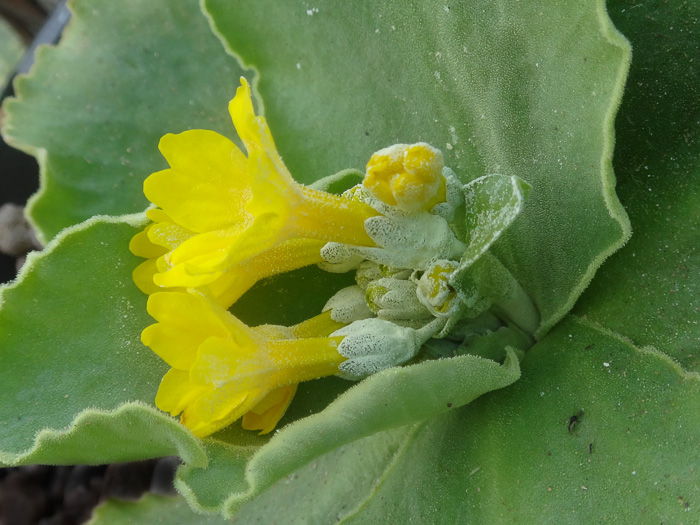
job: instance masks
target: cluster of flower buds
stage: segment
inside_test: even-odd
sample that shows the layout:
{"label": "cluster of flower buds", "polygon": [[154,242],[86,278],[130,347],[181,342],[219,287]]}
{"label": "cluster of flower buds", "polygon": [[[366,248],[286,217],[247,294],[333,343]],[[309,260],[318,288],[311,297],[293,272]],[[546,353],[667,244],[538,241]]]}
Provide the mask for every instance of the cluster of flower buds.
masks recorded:
{"label": "cluster of flower buds", "polygon": [[[330,311],[332,320],[353,323],[338,332],[348,335],[358,334],[354,341],[365,341],[366,351],[398,345],[403,352],[382,351],[381,356],[361,355],[360,342],[354,342],[345,368],[361,362],[357,369],[368,375],[409,360],[416,355],[425,341],[457,323],[464,312],[461,292],[450,283],[466,246],[458,237],[458,223],[465,209],[462,185],[453,172],[444,166],[441,152],[426,143],[410,144],[398,144],[376,152],[369,161],[363,181],[342,194],[348,199],[361,202],[376,210],[378,214],[365,220],[365,229],[376,245],[369,247],[330,242],[321,249],[322,268],[332,272],[355,271],[356,285],[340,291],[328,301],[325,310]],[[370,327],[376,338],[368,338]]]}

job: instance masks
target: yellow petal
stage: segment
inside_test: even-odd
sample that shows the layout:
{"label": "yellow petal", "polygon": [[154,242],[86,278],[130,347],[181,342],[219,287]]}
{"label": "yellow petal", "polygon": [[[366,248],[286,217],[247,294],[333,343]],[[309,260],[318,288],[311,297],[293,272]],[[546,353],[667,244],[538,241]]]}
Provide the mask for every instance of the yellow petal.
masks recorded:
{"label": "yellow petal", "polygon": [[444,201],[446,193],[445,180],[442,175],[443,157],[440,151],[425,143],[410,144],[397,144],[381,150],[372,155],[368,163],[363,184],[377,198],[408,213],[420,210],[429,210],[436,204]]}
{"label": "yellow petal", "polygon": [[172,222],[159,222],[152,225],[147,232],[148,237],[150,242],[158,246],[167,251],[171,251],[196,234],[194,232]]}
{"label": "yellow petal", "polygon": [[374,241],[370,238],[365,229],[364,222],[371,217],[378,216],[378,212],[366,204],[306,187],[301,186],[300,190],[304,199],[299,203],[290,222],[293,226],[298,236],[314,238],[354,245],[367,246],[375,246]]}
{"label": "yellow petal", "polygon": [[195,232],[203,232],[218,229],[227,225],[241,221],[246,220],[245,204],[250,199],[250,193],[246,187],[244,192],[237,188],[232,188],[222,185],[196,179],[180,172],[171,169],[158,172],[149,176],[144,183],[144,192],[151,202],[163,207],[177,223]]}
{"label": "yellow petal", "polygon": [[195,329],[184,329],[176,330],[169,324],[158,323],[149,326],[142,331],[141,340],[147,346],[170,366],[178,370],[188,371],[196,360],[198,346],[207,339],[208,334]]}
{"label": "yellow petal", "polygon": [[[166,255],[162,256],[157,259],[156,260],[156,267],[159,273],[162,273],[168,271],[171,267],[171,266],[166,260]],[[155,280],[155,275],[154,278]],[[162,285],[157,285],[160,286]]]}
{"label": "yellow petal", "polygon": [[250,87],[246,79],[241,77],[241,85],[229,105],[229,111],[238,134],[245,146],[248,154],[246,168],[253,195],[246,208],[256,216],[269,212],[286,216],[295,203],[295,196],[301,196],[300,191],[301,186],[295,182],[282,160],[278,152],[268,126],[264,117],[256,117],[253,106]]}
{"label": "yellow petal", "polygon": [[206,285],[212,296],[216,298],[218,303],[225,308],[229,308],[247,291],[254,286],[259,279],[257,274],[253,271],[248,271],[241,265],[237,265],[221,274],[221,276]]}
{"label": "yellow petal", "polygon": [[240,77],[241,85],[237,90],[235,97],[229,102],[229,111],[234,125],[238,134],[245,146],[249,157],[252,151],[263,147],[263,142],[269,149],[268,153],[280,160],[270,134],[264,117],[257,117],[254,110],[249,82],[244,77]]}
{"label": "yellow petal", "polygon": [[263,355],[258,355],[259,346],[264,345],[264,339],[260,337],[249,329],[235,334],[235,340],[228,340],[217,337],[210,337],[199,345],[196,359],[191,368],[190,377],[193,382],[203,385],[210,385],[218,389],[230,382],[236,383],[241,390],[251,390],[260,389],[269,390],[279,385],[270,386],[267,382],[268,378],[277,368],[267,361]]}
{"label": "yellow petal", "polygon": [[270,276],[288,272],[309,265],[318,263],[323,260],[319,253],[325,242],[309,239],[291,239],[275,246],[264,252],[230,268],[219,278],[207,286],[223,307],[228,308],[258,281]]}
{"label": "yellow petal", "polygon": [[329,310],[323,313],[303,322],[289,328],[294,337],[302,339],[307,338],[315,338],[326,337],[337,330],[343,328],[346,324],[335,321],[331,318],[331,311]]}
{"label": "yellow petal", "polygon": [[189,368],[195,359],[198,346],[209,337],[215,336],[224,337],[229,336],[229,328],[226,322],[216,310],[211,307],[211,302],[201,295],[192,293],[172,292],[157,292],[150,296],[147,305],[148,313],[159,322],[144,329],[141,336],[141,341],[172,366],[184,369]]}
{"label": "yellow petal", "polygon": [[154,276],[157,272],[156,259],[149,259],[136,267],[132,273],[132,278],[137,287],[144,293],[148,295],[155,293],[164,290],[155,284],[153,280]]}
{"label": "yellow petal", "polygon": [[156,258],[164,254],[167,250],[151,241],[148,236],[148,233],[153,226],[153,224],[147,226],[144,230],[138,233],[130,240],[129,249],[134,255],[145,258]]}
{"label": "yellow petal", "polygon": [[189,373],[185,371],[172,369],[165,374],[161,382],[155,400],[155,404],[160,410],[176,415],[180,413],[198,397],[207,392],[207,388],[200,385],[195,385],[189,381]]}
{"label": "yellow petal", "polygon": [[144,183],[144,193],[149,200],[157,205],[178,224],[196,232],[202,232],[220,228],[228,224],[245,220],[246,212],[244,206],[251,196],[245,169],[247,161],[235,144],[228,139],[214,132],[205,130],[192,130],[176,135],[168,134],[161,139],[160,148],[172,168],[157,172],[148,177]]}
{"label": "yellow petal", "polygon": [[173,223],[174,221],[162,210],[158,208],[150,208],[146,210],[146,215],[151,221],[155,223],[162,222],[166,222]]}
{"label": "yellow petal", "polygon": [[[249,253],[262,251],[262,247],[255,250],[248,250],[246,257],[240,257],[232,251],[241,249],[238,245],[242,243],[241,239],[250,234],[250,228],[242,228],[238,225],[234,225],[229,228],[199,234],[185,241],[169,254],[168,258],[172,265],[187,263],[196,271],[205,272],[224,270],[239,260],[250,257]],[[260,233],[268,237],[276,238],[275,232],[263,229]],[[268,245],[271,241],[261,238],[261,243]],[[260,231],[260,228],[253,228],[253,232]]]}
{"label": "yellow petal", "polygon": [[296,384],[279,388],[271,392],[242,417],[242,428],[248,430],[260,430],[259,435],[267,434],[273,430],[288,408],[296,392],[298,385]]}
{"label": "yellow petal", "polygon": [[217,280],[222,274],[222,272],[199,273],[188,273],[186,264],[182,264],[169,268],[164,268],[161,272],[154,275],[153,280],[156,286],[168,288],[199,288]]}
{"label": "yellow petal", "polygon": [[234,187],[245,188],[248,183],[245,179],[244,173],[246,161],[245,156],[232,141],[215,131],[196,129],[177,134],[167,134],[162,137],[159,144],[159,149],[172,169],[196,179],[227,187]]}
{"label": "yellow petal", "polygon": [[343,337],[335,337],[331,338],[317,338],[267,341],[269,363],[262,361],[258,366],[266,375],[266,381],[271,389],[336,374],[339,366],[346,358],[338,353],[337,348]]}
{"label": "yellow petal", "polygon": [[169,324],[176,328],[185,325],[192,328],[200,327],[200,332],[214,336],[218,335],[225,336],[228,327],[215,310],[211,307],[212,303],[204,295],[197,293],[165,292],[159,292],[148,298],[147,309],[148,313],[160,323]]}
{"label": "yellow petal", "polygon": [[205,437],[229,425],[248,411],[264,397],[264,393],[259,391],[247,392],[240,392],[236,384],[229,384],[222,388],[208,391],[199,397],[182,412],[181,422],[190,429],[196,437]]}

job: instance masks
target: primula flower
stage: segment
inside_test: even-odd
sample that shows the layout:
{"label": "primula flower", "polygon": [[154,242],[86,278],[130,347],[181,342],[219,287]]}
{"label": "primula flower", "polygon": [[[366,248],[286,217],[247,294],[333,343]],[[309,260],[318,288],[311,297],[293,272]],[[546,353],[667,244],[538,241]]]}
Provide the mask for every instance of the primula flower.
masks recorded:
{"label": "primula flower", "polygon": [[192,290],[188,292],[158,292],[150,295],[147,306],[149,314],[159,322],[143,330],[142,341],[172,367],[163,378],[156,396],[156,407],[173,415],[181,414],[181,422],[197,436],[202,437],[217,431],[243,416],[243,428],[267,433],[272,430],[286,410],[299,382],[336,374],[340,364],[347,360],[337,350],[343,336],[329,337],[331,333],[345,325],[331,320],[330,314],[324,314],[291,328],[268,326],[250,328],[204,294]]}
{"label": "primula flower", "polygon": [[417,285],[410,280],[385,277],[373,281],[368,285],[365,293],[366,301],[370,309],[381,319],[397,320],[431,319],[431,314],[419,300],[417,294]]}
{"label": "primula flower", "polygon": [[[241,85],[229,106],[234,125],[247,151],[247,157],[227,138],[212,131],[192,130],[175,135],[169,133],[160,140],[159,148],[171,168],[150,175],[143,184],[146,197],[161,209],[155,211],[153,222],[132,245],[132,249],[153,259],[135,276],[144,288],[153,289],[147,281],[152,271],[154,284],[161,287],[197,287],[214,283],[238,265],[246,263],[245,272],[270,274],[258,267],[273,264],[285,271],[318,261],[308,256],[310,244],[301,240],[333,241],[360,246],[375,246],[365,230],[364,221],[378,213],[366,204],[309,188],[294,181],[278,153],[265,120],[254,113],[249,84],[241,77]],[[159,252],[146,244],[146,239],[153,245],[162,247]],[[279,252],[264,254],[276,248]],[[240,268],[232,271],[238,276]]]}
{"label": "primula flower", "polygon": [[[202,281],[209,284],[201,286],[223,306],[228,308],[258,281],[266,277],[283,273],[305,266],[321,262],[320,251],[325,242],[312,239],[290,239],[256,256],[230,267],[210,283],[208,274],[202,275]],[[161,291],[166,287],[173,291],[185,289],[171,283],[177,282],[177,270],[182,270],[182,266],[173,271],[168,272],[168,264],[165,260],[165,256],[185,240],[197,234],[176,225],[162,210],[151,209],[146,212],[148,217],[154,222],[132,238],[129,249],[136,255],[148,259],[135,269],[132,275],[135,283],[143,293],[150,294]]]}

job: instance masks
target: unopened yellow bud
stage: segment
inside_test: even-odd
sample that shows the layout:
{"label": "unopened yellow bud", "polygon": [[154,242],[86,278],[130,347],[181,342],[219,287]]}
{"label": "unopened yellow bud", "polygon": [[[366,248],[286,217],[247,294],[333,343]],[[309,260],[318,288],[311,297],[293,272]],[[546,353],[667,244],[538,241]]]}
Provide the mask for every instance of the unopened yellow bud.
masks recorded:
{"label": "unopened yellow bud", "polygon": [[459,308],[459,297],[455,289],[450,285],[449,280],[451,276],[458,267],[457,261],[440,260],[433,263],[423,274],[418,281],[417,296],[421,303],[425,306],[437,317],[449,316]]}
{"label": "unopened yellow bud", "polygon": [[411,213],[421,210],[428,211],[436,204],[445,200],[445,180],[441,172],[444,166],[442,152],[425,143],[410,144],[397,144],[378,151],[369,160],[363,184],[376,198],[403,211]]}

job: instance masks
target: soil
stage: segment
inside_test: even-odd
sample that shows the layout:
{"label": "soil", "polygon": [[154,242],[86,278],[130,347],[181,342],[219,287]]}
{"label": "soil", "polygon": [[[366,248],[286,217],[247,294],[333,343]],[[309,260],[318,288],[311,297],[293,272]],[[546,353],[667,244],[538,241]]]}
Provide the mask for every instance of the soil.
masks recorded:
{"label": "soil", "polygon": [[37,465],[0,469],[0,525],[75,525],[84,523],[90,519],[94,507],[109,498],[131,501],[136,501],[147,491],[157,494],[174,496],[173,480],[175,470],[179,463],[177,456],[145,461],[105,465],[51,466]]}

